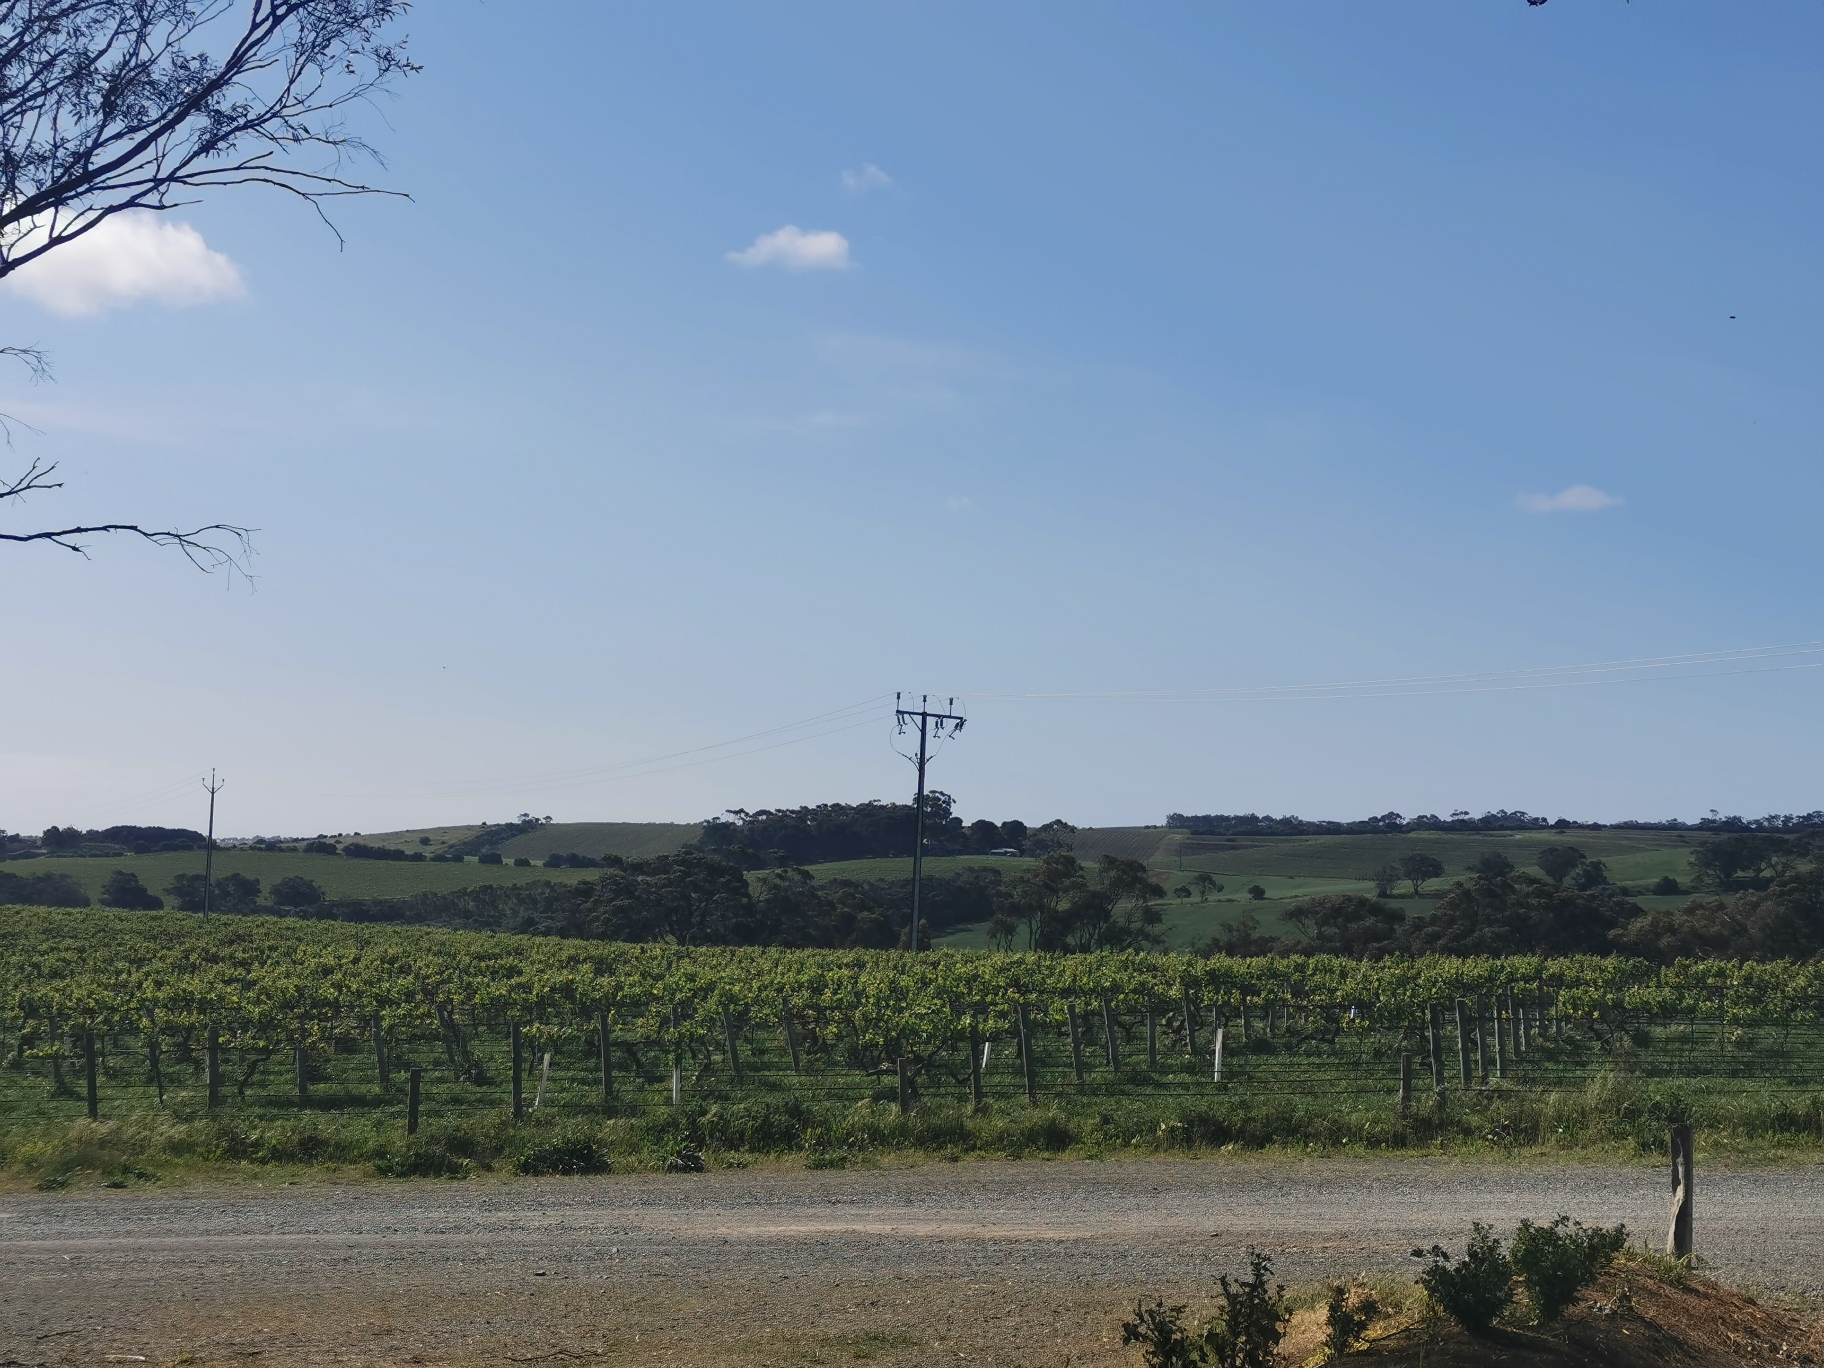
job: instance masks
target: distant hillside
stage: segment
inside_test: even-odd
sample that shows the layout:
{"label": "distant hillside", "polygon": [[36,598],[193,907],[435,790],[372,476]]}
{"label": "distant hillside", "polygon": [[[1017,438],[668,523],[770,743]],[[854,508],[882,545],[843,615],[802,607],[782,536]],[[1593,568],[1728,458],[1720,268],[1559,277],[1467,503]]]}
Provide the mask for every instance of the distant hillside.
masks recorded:
{"label": "distant hillside", "polygon": [[512,838],[496,847],[505,858],[526,857],[538,861],[551,854],[579,854],[598,858],[610,854],[633,858],[672,853],[695,841],[703,831],[699,824],[665,823],[554,823]]}

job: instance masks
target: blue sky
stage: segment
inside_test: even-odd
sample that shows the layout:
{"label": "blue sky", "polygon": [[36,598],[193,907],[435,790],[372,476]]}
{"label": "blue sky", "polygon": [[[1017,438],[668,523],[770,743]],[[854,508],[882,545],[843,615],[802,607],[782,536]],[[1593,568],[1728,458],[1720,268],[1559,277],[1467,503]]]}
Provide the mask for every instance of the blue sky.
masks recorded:
{"label": "blue sky", "polygon": [[[379,179],[412,195],[338,206],[345,249],[303,207],[276,195],[226,194],[174,215],[201,237],[167,244],[162,270],[100,308],[86,267],[0,295],[6,338],[52,351],[56,383],[0,375],[0,405],[20,418],[10,461],[58,460],[69,487],[10,515],[9,528],[112,516],[257,526],[256,593],[138,545],[1,552],[9,619],[0,826],[201,821],[197,774],[222,769],[224,831],[306,833],[548,814],[564,819],[695,819],[723,809],[898,795],[910,785],[878,700],[900,688],[967,695],[972,724],[932,771],[966,815],[1139,824],[1179,809],[1350,815],[1512,807],[1595,819],[1821,807],[1817,655],[1654,672],[1651,682],[1321,699],[1026,700],[995,695],[1213,690],[1534,668],[1814,641],[1819,564],[1820,12],[1802,4],[1015,5],[525,6],[422,4],[408,26],[425,72],[355,122],[389,160]],[[695,750],[864,703],[840,718],[719,750]]]}

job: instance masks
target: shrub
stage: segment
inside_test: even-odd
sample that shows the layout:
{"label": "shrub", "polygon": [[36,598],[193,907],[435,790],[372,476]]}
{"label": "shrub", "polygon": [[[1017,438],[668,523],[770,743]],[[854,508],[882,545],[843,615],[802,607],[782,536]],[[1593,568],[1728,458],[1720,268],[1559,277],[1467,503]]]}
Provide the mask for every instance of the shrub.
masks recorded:
{"label": "shrub", "polygon": [[540,1138],[514,1156],[511,1162],[514,1171],[528,1175],[572,1175],[611,1172],[611,1162],[604,1148],[592,1137],[572,1135]]}
{"label": "shrub", "polygon": [[1543,1324],[1557,1319],[1574,1301],[1579,1291],[1593,1283],[1627,1242],[1625,1226],[1587,1228],[1561,1215],[1548,1225],[1536,1225],[1523,1219],[1513,1237],[1511,1262],[1525,1289],[1536,1322]]}
{"label": "shrub", "polygon": [[335,843],[327,840],[319,839],[304,843],[301,849],[305,853],[328,855],[334,855],[338,853],[338,849]]}
{"label": "shrub", "polygon": [[423,1177],[465,1178],[473,1169],[470,1161],[453,1154],[441,1143],[414,1137],[407,1140],[404,1148],[384,1155],[373,1164],[378,1176],[394,1178]]}
{"label": "shrub", "polygon": [[274,885],[269,894],[270,900],[274,906],[289,908],[300,908],[314,906],[321,903],[324,897],[322,888],[311,880],[295,874],[281,879]]}
{"label": "shrub", "polygon": [[1413,1258],[1431,1258],[1431,1262],[1417,1280],[1434,1304],[1471,1334],[1483,1334],[1512,1302],[1513,1265],[1489,1226],[1474,1222],[1464,1258],[1456,1263],[1442,1246],[1434,1245],[1428,1250],[1413,1249]]}
{"label": "shrub", "polygon": [[1216,1319],[1205,1328],[1201,1336],[1208,1361],[1217,1368],[1271,1368],[1291,1314],[1282,1284],[1270,1290],[1266,1279],[1272,1270],[1270,1257],[1251,1247],[1248,1251],[1251,1272],[1248,1280],[1232,1287],[1226,1274],[1219,1276],[1219,1288],[1224,1304]]}
{"label": "shrub", "polygon": [[100,898],[101,904],[106,907],[130,910],[162,910],[164,906],[163,900],[146,889],[138,874],[117,868],[109,876]]}
{"label": "shrub", "polygon": [[1351,1352],[1380,1311],[1379,1303],[1370,1290],[1358,1287],[1352,1288],[1341,1283],[1330,1285],[1326,1310],[1326,1332],[1323,1347],[1331,1357],[1340,1357]]}
{"label": "shrub", "polygon": [[1255,900],[1264,900],[1267,895],[1266,891],[1262,885],[1254,884],[1248,887],[1246,891],[1250,899]]}
{"label": "shrub", "polygon": [[1195,1368],[1204,1361],[1200,1343],[1187,1332],[1183,1323],[1184,1306],[1167,1307],[1161,1299],[1152,1308],[1136,1302],[1134,1318],[1122,1325],[1122,1343],[1140,1345],[1145,1368]]}
{"label": "shrub", "polygon": [[666,1172],[679,1173],[700,1173],[705,1171],[705,1162],[701,1153],[691,1148],[680,1148],[666,1159],[664,1166]]}
{"label": "shrub", "polygon": [[1681,891],[1678,879],[1669,875],[1662,876],[1652,885],[1651,892],[1657,896],[1671,896],[1678,895]]}
{"label": "shrub", "polygon": [[514,867],[525,868],[531,867],[532,862],[529,857],[514,857],[513,864]]}
{"label": "shrub", "polygon": [[501,854],[497,851],[484,851],[477,856],[477,863],[484,865],[500,865],[504,862]]}

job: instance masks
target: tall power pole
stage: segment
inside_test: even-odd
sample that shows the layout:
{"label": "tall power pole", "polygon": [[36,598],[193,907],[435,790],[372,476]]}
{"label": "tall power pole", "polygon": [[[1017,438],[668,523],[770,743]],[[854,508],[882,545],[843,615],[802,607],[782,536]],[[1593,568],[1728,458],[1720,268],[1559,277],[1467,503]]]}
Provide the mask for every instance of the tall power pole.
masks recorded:
{"label": "tall power pole", "polygon": [[915,839],[912,901],[909,946],[914,954],[919,948],[920,904],[924,843],[926,772],[929,742],[960,734],[967,718],[956,710],[955,698],[944,700],[943,710],[933,712],[929,695],[920,695],[917,708],[912,707],[908,695],[896,694],[896,724],[902,735],[908,726],[916,724],[918,730],[917,777],[915,808]]}
{"label": "tall power pole", "polygon": [[213,827],[215,796],[225,785],[225,781],[217,781],[213,767],[210,778],[204,785],[210,796],[205,862],[204,913],[206,919],[210,915],[212,900]]}

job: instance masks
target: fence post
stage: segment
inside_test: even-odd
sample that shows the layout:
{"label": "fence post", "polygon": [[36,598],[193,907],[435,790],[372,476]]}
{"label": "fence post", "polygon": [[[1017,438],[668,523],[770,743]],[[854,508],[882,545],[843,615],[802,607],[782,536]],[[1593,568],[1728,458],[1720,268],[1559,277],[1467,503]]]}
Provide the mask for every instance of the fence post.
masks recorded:
{"label": "fence post", "polygon": [[1085,1082],[1085,1076],[1081,1046],[1080,1026],[1077,1006],[1074,1000],[1066,1003],[1074,1080],[1079,1085]]}
{"label": "fence post", "polygon": [[801,1072],[800,1049],[788,1000],[782,1006],[782,1019],[787,1042],[792,1061],[792,1067],[794,1074]]}
{"label": "fence post", "polygon": [[1185,1026],[1187,1053],[1194,1061],[1196,1053],[1195,1036],[1196,1014],[1188,986],[1182,989],[1182,1003]]}
{"label": "fence post", "polygon": [[672,1106],[676,1108],[681,1106],[682,1094],[682,1050],[679,1036],[680,1022],[677,1004],[673,1003],[670,1010],[670,1017],[672,1033]]}
{"label": "fence post", "polygon": [[1491,1008],[1494,1040],[1495,1068],[1494,1076],[1498,1080],[1503,1080],[1505,1076],[1506,1052],[1504,1044],[1505,1036],[1502,1009],[1502,1000],[1500,995],[1495,995],[1491,1001]]}
{"label": "fence post", "polygon": [[410,1067],[408,1075],[408,1104],[407,1131],[408,1137],[417,1134],[419,1120],[423,1069],[419,1067]]}
{"label": "fence post", "polygon": [[1118,1043],[1111,1000],[1107,994],[1102,994],[1101,1001],[1107,1058],[1111,1073],[1118,1073],[1119,1069]]}
{"label": "fence post", "polygon": [[604,1106],[610,1105],[614,1095],[610,1014],[607,1010],[598,1011],[598,1037]]}
{"label": "fence post", "polygon": [[1036,1089],[1035,1066],[1027,1003],[1021,1002],[1016,1005],[1019,1038],[1027,1099],[1031,1103],[1036,1102]]}
{"label": "fence post", "polygon": [[1145,1024],[1146,1028],[1147,1066],[1149,1072],[1157,1070],[1157,1015],[1154,1002],[1149,998],[1146,1008]]}
{"label": "fence post", "polygon": [[211,1110],[219,1109],[221,1102],[221,1081],[219,1036],[218,1029],[214,1024],[209,1024],[206,1038],[206,1084],[207,1108]]}
{"label": "fence post", "polygon": [[1402,1119],[1409,1114],[1411,1103],[1413,1064],[1413,1055],[1407,1051],[1400,1054],[1400,1065],[1398,1099],[1398,1114]]}
{"label": "fence post", "polygon": [[297,1096],[301,1102],[309,1096],[309,1066],[307,1049],[302,1043],[294,1046],[294,1069]]}
{"label": "fence post", "polygon": [[1487,1023],[1481,999],[1472,999],[1472,1005],[1475,1017],[1475,1025],[1478,1081],[1484,1084],[1488,1082],[1488,1054]]}
{"label": "fence post", "polygon": [[1240,997],[1240,1019],[1243,1044],[1248,1043],[1251,1039],[1251,1026],[1248,996],[1244,992]]}
{"label": "fence post", "polygon": [[1529,1028],[1529,1014],[1525,997],[1521,995],[1513,998],[1516,1011],[1516,1057],[1523,1057],[1532,1048],[1532,1034]]}
{"label": "fence post", "polygon": [[98,1121],[98,1092],[95,1036],[93,1030],[85,1030],[82,1041],[84,1053],[87,1114],[91,1121]]}
{"label": "fence post", "polygon": [[163,1079],[159,1033],[155,1017],[148,1024],[145,1036],[148,1046],[148,1054],[150,1069],[157,1094],[158,1104],[162,1107],[165,1100],[165,1088]]}
{"label": "fence post", "polygon": [[971,1101],[973,1107],[979,1109],[983,1104],[982,1069],[981,1057],[983,1046],[979,1028],[972,1024],[970,1028],[969,1043],[969,1074]]}
{"label": "fence post", "polygon": [[510,1027],[511,1061],[511,1107],[513,1120],[517,1122],[523,1118],[523,1051],[521,1027],[516,1021]]}
{"label": "fence post", "polygon": [[1467,1008],[1464,1000],[1458,999],[1455,1003],[1455,1012],[1461,1087],[1466,1094],[1473,1084],[1470,1052]]}
{"label": "fence post", "polygon": [[1692,1126],[1676,1125],[1670,1128],[1672,1198],[1670,1223],[1665,1252],[1670,1257],[1685,1258],[1694,1254],[1693,1223],[1693,1187],[1694,1147]]}
{"label": "fence post", "polygon": [[1213,1082],[1220,1084],[1222,1079],[1225,1027],[1217,1024],[1214,1031],[1213,1064]]}
{"label": "fence post", "polygon": [[729,1008],[725,1005],[720,1009],[726,1044],[735,1081],[741,1081],[742,1075],[736,1032]]}
{"label": "fence post", "polygon": [[1441,1091],[1444,1086],[1444,1068],[1442,1052],[1442,1014],[1440,1006],[1435,1002],[1428,1006],[1428,1046],[1430,1058],[1430,1068],[1434,1091]]}
{"label": "fence post", "polygon": [[909,1084],[905,1059],[902,1053],[896,1060],[896,1070],[899,1114],[903,1117],[909,1113]]}
{"label": "fence post", "polygon": [[372,1039],[376,1065],[379,1090],[386,1091],[390,1085],[390,1067],[385,1048],[382,1019],[380,1012],[374,1012],[372,1022]]}

